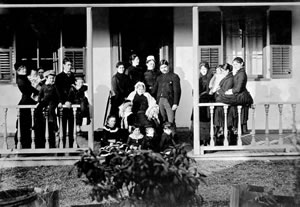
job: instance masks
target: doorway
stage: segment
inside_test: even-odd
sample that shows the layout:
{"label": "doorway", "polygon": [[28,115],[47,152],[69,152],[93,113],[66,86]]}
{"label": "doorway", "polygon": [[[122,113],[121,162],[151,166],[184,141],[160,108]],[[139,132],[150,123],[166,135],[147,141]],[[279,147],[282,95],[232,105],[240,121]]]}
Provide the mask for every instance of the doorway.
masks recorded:
{"label": "doorway", "polygon": [[115,65],[116,61],[123,61],[127,67],[129,64],[129,58],[131,54],[137,54],[140,59],[140,65],[145,67],[145,60],[148,55],[154,55],[157,62],[162,59],[167,59],[170,63],[172,69],[173,57],[173,8],[158,8],[154,7],[148,8],[141,7],[143,8],[110,8],[110,20],[112,39],[112,47],[114,51],[113,65]]}

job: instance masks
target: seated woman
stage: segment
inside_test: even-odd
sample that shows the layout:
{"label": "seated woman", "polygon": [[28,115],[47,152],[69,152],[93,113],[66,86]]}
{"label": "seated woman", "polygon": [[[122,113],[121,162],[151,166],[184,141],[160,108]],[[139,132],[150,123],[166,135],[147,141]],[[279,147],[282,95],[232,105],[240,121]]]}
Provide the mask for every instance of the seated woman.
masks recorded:
{"label": "seated woman", "polygon": [[[221,68],[221,72],[224,76],[224,78],[220,81],[218,90],[216,92],[215,96],[216,102],[220,102],[223,103],[224,101],[225,96],[225,92],[233,87],[233,76],[232,72],[233,68],[231,64],[225,63]],[[214,119],[214,125],[216,126],[217,130],[216,129],[217,137],[223,135],[224,119],[224,111],[223,107],[219,106],[217,106],[216,108],[215,106]],[[234,125],[234,118],[232,114],[228,116],[227,117],[227,126],[231,129]]]}
{"label": "seated woman", "polygon": [[[233,61],[233,86],[232,88],[225,91],[225,95],[223,101],[225,103],[236,106],[239,105],[244,106],[242,107],[241,116],[241,121],[242,133],[246,133],[247,132],[247,128],[248,114],[249,108],[253,102],[252,96],[251,96],[246,87],[247,83],[247,75],[244,66],[244,62],[242,58],[238,57],[236,57]],[[235,127],[237,127],[237,122],[238,118],[237,109],[236,107],[231,107],[228,112],[228,115],[232,113],[235,118]]]}
{"label": "seated woman", "polygon": [[135,124],[141,127],[145,127],[147,125],[151,124],[146,114],[150,113],[148,111],[152,109],[153,107],[157,105],[155,100],[146,90],[145,84],[141,82],[137,82],[135,86],[135,91],[131,92],[127,98],[128,101],[129,99],[132,103],[132,112],[135,116]]}

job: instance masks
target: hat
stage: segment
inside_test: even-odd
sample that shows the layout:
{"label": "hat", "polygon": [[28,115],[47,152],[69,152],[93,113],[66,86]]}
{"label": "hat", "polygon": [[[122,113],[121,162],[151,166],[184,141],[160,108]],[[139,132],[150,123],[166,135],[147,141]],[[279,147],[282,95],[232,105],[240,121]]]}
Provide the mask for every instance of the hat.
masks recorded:
{"label": "hat", "polygon": [[147,55],[146,62],[147,63],[152,60],[153,61],[155,62],[155,57],[153,55],[149,55],[148,57]]}
{"label": "hat", "polygon": [[46,77],[50,75],[55,76],[56,75],[54,70],[48,70],[44,72],[44,76]]}

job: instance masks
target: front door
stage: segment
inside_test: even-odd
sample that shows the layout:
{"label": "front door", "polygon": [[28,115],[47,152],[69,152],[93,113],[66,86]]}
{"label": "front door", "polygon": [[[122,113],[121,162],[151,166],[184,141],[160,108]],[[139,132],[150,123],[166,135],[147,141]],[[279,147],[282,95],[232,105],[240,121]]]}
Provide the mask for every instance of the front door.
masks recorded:
{"label": "front door", "polygon": [[162,59],[168,59],[168,60],[172,66],[173,59],[172,57],[173,51],[173,12],[172,8],[146,8],[112,8],[110,11],[112,42],[113,51],[115,48],[114,57],[114,61],[118,61],[121,60],[127,64],[129,64],[129,58],[131,54],[137,54],[140,59],[140,65],[145,67],[145,60],[148,55],[154,55],[157,62]]}

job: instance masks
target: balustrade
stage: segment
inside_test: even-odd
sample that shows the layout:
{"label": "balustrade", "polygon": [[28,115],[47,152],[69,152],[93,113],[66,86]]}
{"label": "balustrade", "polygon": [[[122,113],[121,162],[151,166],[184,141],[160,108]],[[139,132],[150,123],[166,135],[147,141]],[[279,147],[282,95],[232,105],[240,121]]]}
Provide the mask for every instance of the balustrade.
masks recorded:
{"label": "balustrade", "polygon": [[[300,102],[293,103],[285,102],[287,103],[272,102],[267,103],[262,103],[254,104],[250,107],[249,116],[249,121],[251,121],[252,128],[250,134],[242,135],[242,131],[241,116],[243,110],[244,110],[242,106],[237,106],[237,117],[238,121],[237,128],[237,141],[236,145],[230,145],[229,141],[230,137],[228,137],[228,111],[229,105],[221,103],[199,103],[198,107],[209,107],[211,120],[210,121],[210,141],[208,146],[201,145],[199,152],[194,151],[194,154],[204,154],[205,151],[214,150],[212,151],[225,150],[237,150],[260,149],[268,149],[274,148],[279,149],[283,149],[287,152],[289,152],[293,144],[294,147],[297,143],[297,138],[296,109],[297,105],[300,105]],[[222,146],[216,146],[216,141],[214,121],[214,115],[215,107],[223,107],[224,113],[224,140]],[[285,138],[283,131],[283,117],[284,109],[290,105],[292,107],[291,114],[291,120],[292,122],[290,130],[293,136],[288,136],[292,143],[286,143]],[[260,113],[260,118],[265,117],[264,136],[264,140],[256,140],[256,109],[259,107],[264,109],[264,116]],[[270,136],[269,121],[270,123],[270,108],[276,111],[276,105],[278,109],[278,132],[276,136]],[[243,138],[248,136],[249,142],[243,142]],[[196,137],[195,137],[195,139],[201,139]],[[272,137],[272,141],[269,140]],[[193,143],[195,144],[198,140]]]}
{"label": "balustrade", "polygon": [[[20,123],[26,122],[29,120],[23,120],[21,114],[23,109],[29,109],[31,117],[30,130],[30,142],[31,142],[30,146],[31,152],[37,151],[40,152],[44,149],[36,149],[36,140],[40,138],[35,132],[35,126],[36,122],[35,120],[37,105],[19,105],[17,106],[0,106],[3,110],[3,118],[2,129],[3,145],[1,146],[2,150],[0,150],[0,154],[4,152],[9,152],[13,155],[14,150],[18,150],[16,152],[26,151],[22,145],[22,132]],[[57,117],[59,125],[58,132],[54,133],[53,131],[50,131],[54,128],[49,126],[49,113],[48,109],[43,111],[43,116],[44,120],[38,120],[39,124],[44,122],[45,124],[44,128],[45,148],[44,147],[45,152],[51,152],[51,150],[55,150],[60,149],[61,152],[65,151],[70,145],[72,150],[78,148],[76,122],[77,110],[81,105],[72,105],[71,109],[72,111],[72,115],[74,119],[73,126],[74,124],[73,131],[69,132],[68,129],[69,121],[67,120],[66,138],[65,149],[63,143],[63,131],[62,120],[63,110],[66,106],[60,107],[62,108],[57,108],[57,112],[58,116]],[[15,111],[17,115],[17,134],[16,139],[17,143],[15,143],[16,149],[14,149],[14,146],[9,146],[8,142],[7,123],[7,116],[10,111]],[[50,144],[50,139],[54,138],[50,136],[51,132],[55,134],[55,149]],[[69,133],[71,133],[73,137],[73,143],[69,143]]]}

